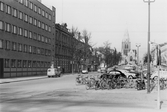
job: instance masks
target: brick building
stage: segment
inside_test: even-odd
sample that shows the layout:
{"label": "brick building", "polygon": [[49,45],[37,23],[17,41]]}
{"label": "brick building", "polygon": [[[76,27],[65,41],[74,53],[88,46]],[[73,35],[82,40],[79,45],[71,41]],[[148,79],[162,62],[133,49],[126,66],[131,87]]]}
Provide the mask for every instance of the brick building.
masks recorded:
{"label": "brick building", "polygon": [[54,44],[55,40],[55,9],[56,8],[52,7],[52,10],[48,8],[39,1],[37,0],[0,0],[0,78],[9,77],[15,77],[31,75],[46,74],[46,69],[49,67],[52,60],[55,54],[54,53],[55,48]]}

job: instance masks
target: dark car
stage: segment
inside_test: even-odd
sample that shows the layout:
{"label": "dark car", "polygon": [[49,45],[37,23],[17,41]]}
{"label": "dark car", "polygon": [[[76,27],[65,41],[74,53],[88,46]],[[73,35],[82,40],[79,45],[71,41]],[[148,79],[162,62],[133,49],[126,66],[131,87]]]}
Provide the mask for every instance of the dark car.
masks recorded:
{"label": "dark car", "polygon": [[126,78],[126,75],[122,72],[118,70],[111,70],[111,72],[110,70],[108,74],[114,76],[116,78],[121,77]]}
{"label": "dark car", "polygon": [[101,78],[117,78],[115,79],[122,77],[123,78],[127,78],[125,74],[118,70],[113,70],[109,71],[109,72],[102,75],[101,74]]}

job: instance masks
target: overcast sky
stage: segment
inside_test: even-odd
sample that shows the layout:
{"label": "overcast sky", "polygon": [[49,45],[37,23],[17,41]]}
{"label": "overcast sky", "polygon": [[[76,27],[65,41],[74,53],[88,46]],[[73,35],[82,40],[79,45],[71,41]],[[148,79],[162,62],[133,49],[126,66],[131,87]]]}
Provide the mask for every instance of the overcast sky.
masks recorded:
{"label": "overcast sky", "polygon": [[[91,33],[91,43],[98,47],[103,45],[103,43],[107,41],[111,43],[111,47],[116,47],[121,52],[121,44],[124,37],[126,30],[128,30],[131,43],[131,49],[136,49],[136,43],[141,43],[140,52],[140,58],[142,58],[143,54],[147,52],[148,28],[148,4],[143,2],[143,0],[42,0],[42,3],[49,7],[54,6],[56,9],[56,23],[67,23],[69,30],[73,26],[78,28],[81,33],[85,29]],[[156,41],[154,42],[160,43],[167,42],[167,0],[155,0],[155,2],[151,4],[151,41]]]}

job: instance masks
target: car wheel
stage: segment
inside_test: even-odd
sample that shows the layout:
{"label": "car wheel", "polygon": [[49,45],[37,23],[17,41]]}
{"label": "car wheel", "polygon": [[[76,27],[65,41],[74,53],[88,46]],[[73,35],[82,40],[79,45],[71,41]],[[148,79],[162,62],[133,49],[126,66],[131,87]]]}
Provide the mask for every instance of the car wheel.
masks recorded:
{"label": "car wheel", "polygon": [[128,79],[133,79],[133,77],[134,76],[130,75],[129,74]]}
{"label": "car wheel", "polygon": [[159,78],[157,76],[154,76],[153,80],[155,81]]}

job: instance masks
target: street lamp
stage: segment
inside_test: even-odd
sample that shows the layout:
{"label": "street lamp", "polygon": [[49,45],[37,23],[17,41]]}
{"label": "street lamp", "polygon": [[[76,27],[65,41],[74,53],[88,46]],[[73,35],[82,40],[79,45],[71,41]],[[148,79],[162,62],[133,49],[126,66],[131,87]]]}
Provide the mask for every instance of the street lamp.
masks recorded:
{"label": "street lamp", "polygon": [[150,93],[150,43],[149,45],[150,37],[150,3],[155,2],[155,0],[142,0],[146,3],[148,3],[148,44],[147,42],[148,47],[147,60],[147,93]]}
{"label": "street lamp", "polygon": [[141,45],[140,44],[136,44],[137,50],[137,64],[139,67],[139,48]]}
{"label": "street lamp", "polygon": [[[158,63],[158,80],[157,84],[158,88],[157,97],[157,106],[159,110],[160,108],[160,80],[159,82],[160,78],[160,65]],[[159,44],[158,44],[154,42],[149,42],[149,44],[152,44],[156,46],[157,52],[157,61],[160,61],[162,60],[159,60],[160,56],[159,54],[160,48]],[[159,63],[160,63],[161,62],[159,62]]]}

